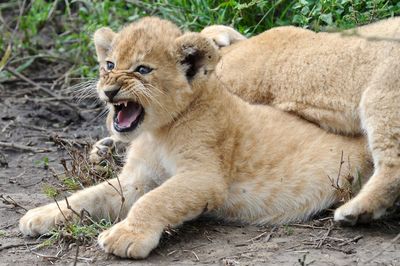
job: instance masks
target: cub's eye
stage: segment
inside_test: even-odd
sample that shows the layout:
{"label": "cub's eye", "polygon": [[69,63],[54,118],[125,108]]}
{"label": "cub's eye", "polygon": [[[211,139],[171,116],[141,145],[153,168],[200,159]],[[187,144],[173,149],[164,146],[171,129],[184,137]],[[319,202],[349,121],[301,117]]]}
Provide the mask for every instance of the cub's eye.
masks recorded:
{"label": "cub's eye", "polygon": [[153,69],[149,67],[142,65],[138,66],[134,71],[135,72],[137,72],[141,74],[142,75],[149,74]]}
{"label": "cub's eye", "polygon": [[109,61],[106,61],[106,67],[108,71],[109,71],[113,70],[115,66],[113,62]]}

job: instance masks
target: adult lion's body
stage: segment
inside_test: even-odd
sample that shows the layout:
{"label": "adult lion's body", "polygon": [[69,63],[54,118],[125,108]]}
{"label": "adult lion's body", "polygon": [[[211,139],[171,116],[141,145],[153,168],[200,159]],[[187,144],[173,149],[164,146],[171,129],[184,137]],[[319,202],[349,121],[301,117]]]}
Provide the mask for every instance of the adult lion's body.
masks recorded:
{"label": "adult lion's body", "polygon": [[400,194],[400,18],[393,18],[340,33],[318,33],[295,27],[278,27],[246,40],[231,28],[220,26],[211,26],[203,30],[202,34],[212,38],[221,46],[234,43],[222,49],[222,58],[216,69],[217,75],[227,89],[249,102],[267,104],[300,116],[330,131],[353,136],[367,133],[369,145],[374,159],[375,173],[361,193],[354,199],[337,210],[335,219],[353,224],[359,219],[379,218]]}
{"label": "adult lion's body", "polygon": [[[193,33],[183,34],[172,23],[155,18],[145,18],[126,27],[117,34],[106,28],[98,30],[94,36],[100,67],[100,77],[97,87],[100,98],[107,102],[110,110],[108,123],[113,135],[129,143],[130,147],[125,164],[119,178],[84,190],[71,196],[68,201],[72,208],[78,212],[83,208],[98,218],[125,218],[99,236],[99,244],[108,252],[124,257],[143,258],[157,245],[164,228],[181,224],[206,212],[225,219],[248,223],[276,224],[302,220],[342,199],[351,185],[359,185],[359,176],[367,176],[371,173],[370,157],[364,137],[353,138],[341,136],[326,132],[319,127],[297,117],[265,105],[251,105],[222,88],[214,71],[220,55],[213,43],[202,35]],[[29,211],[20,221],[20,229],[24,234],[35,235],[46,232],[57,222],[73,215],[65,203],[52,204]],[[125,200],[121,206],[121,193]],[[344,157],[343,167],[339,167]]]}

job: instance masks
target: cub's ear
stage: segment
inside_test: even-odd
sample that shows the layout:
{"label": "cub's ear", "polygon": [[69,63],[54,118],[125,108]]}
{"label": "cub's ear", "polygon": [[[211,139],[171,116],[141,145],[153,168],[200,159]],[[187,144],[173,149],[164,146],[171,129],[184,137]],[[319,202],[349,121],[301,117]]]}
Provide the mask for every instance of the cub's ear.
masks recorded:
{"label": "cub's ear", "polygon": [[210,40],[198,33],[187,33],[176,39],[175,44],[175,51],[177,60],[184,68],[186,76],[190,80],[201,75],[206,76],[214,69],[219,60],[220,56],[218,51],[218,47]]}
{"label": "cub's ear", "polygon": [[111,30],[111,29],[107,27],[103,27],[103,28],[98,29],[94,34],[93,38],[95,46],[98,59],[99,63],[105,60],[107,56],[108,51],[110,50],[112,41],[115,37],[116,33]]}

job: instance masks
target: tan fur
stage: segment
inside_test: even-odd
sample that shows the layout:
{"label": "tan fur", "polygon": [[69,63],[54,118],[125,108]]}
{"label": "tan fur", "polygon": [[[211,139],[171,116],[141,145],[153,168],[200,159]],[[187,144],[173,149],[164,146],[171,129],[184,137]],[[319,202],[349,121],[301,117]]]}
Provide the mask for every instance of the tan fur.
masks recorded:
{"label": "tan fur", "polygon": [[[400,194],[400,18],[395,18],[339,33],[315,33],[311,31],[293,27],[280,27],[272,29],[245,41],[240,41],[238,33],[231,28],[223,26],[211,26],[203,30],[202,34],[212,39],[220,46],[227,46],[227,39],[232,39],[232,45],[222,49],[222,59],[216,69],[217,75],[226,88],[249,102],[267,104],[297,115],[319,125],[326,130],[353,136],[367,133],[369,146],[373,156],[375,171],[372,177],[358,196],[337,210],[335,214],[335,220],[352,224],[381,217],[387,208],[391,206]],[[218,42],[222,37],[225,42]]]}
{"label": "tan fur", "polygon": [[[249,104],[221,87],[214,70],[219,58],[219,53],[213,43],[199,34],[192,33],[182,34],[172,23],[155,18],[146,18],[128,26],[115,35],[107,33],[110,45],[104,45],[103,29],[96,32],[95,39],[100,63],[99,98],[108,101],[105,92],[111,89],[120,88],[114,100],[128,100],[140,102],[145,108],[144,120],[133,132],[119,133],[111,126],[113,136],[130,144],[126,163],[119,178],[126,200],[122,209],[123,220],[99,236],[99,244],[107,252],[123,257],[144,258],[157,246],[163,229],[177,225],[205,213],[227,220],[258,224],[278,224],[304,220],[319,211],[342,199],[343,195],[332,186],[332,179],[344,188],[352,186],[346,177],[354,176],[353,186],[357,186],[359,176],[370,176],[372,169],[371,160],[364,137],[350,138],[329,133],[316,126],[297,117],[268,106]],[[97,218],[107,217],[116,218],[121,203],[119,194],[107,182],[74,194],[69,199],[71,206],[77,210],[84,208]],[[33,235],[44,233],[62,219],[55,204],[51,204],[30,211],[20,220],[20,229],[24,234]],[[154,69],[150,74],[142,75],[135,72],[137,65],[151,65]],[[115,61],[115,69],[110,71],[105,70],[105,60]],[[345,161],[339,174],[339,168],[342,151]],[[195,75],[191,77],[186,74],[195,68]],[[109,117],[113,117],[114,108],[111,104]],[[118,180],[111,180],[112,184],[118,188]],[[61,203],[61,209],[66,212],[66,206]]]}

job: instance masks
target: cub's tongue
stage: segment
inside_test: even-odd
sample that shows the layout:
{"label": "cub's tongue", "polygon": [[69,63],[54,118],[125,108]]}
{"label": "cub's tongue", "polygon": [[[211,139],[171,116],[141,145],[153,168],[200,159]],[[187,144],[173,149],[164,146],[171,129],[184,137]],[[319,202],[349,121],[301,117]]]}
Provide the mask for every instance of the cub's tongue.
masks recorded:
{"label": "cub's tongue", "polygon": [[119,126],[123,128],[127,128],[130,127],[133,122],[137,119],[141,112],[141,108],[142,108],[139,104],[132,102],[128,102],[127,107],[123,106],[121,110],[118,112],[117,117],[117,122]]}

